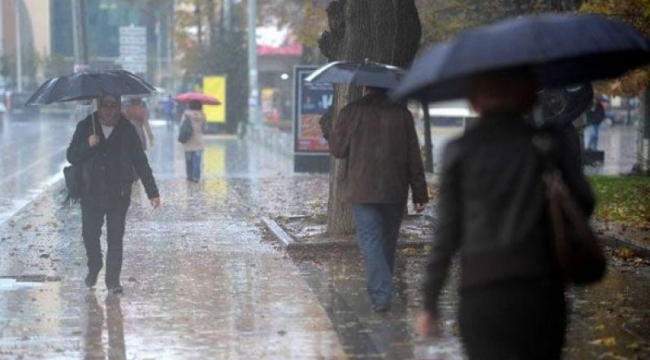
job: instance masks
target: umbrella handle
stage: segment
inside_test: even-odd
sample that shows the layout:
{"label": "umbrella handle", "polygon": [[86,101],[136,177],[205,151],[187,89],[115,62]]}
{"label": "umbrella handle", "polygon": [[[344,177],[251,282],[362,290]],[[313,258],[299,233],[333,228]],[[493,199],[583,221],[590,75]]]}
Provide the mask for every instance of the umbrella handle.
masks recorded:
{"label": "umbrella handle", "polygon": [[[94,110],[93,112],[91,108],[91,114],[93,127],[93,135],[96,135],[96,127],[95,122],[95,118],[94,114],[95,112]],[[98,109],[98,101],[100,100],[96,100],[96,106]]]}

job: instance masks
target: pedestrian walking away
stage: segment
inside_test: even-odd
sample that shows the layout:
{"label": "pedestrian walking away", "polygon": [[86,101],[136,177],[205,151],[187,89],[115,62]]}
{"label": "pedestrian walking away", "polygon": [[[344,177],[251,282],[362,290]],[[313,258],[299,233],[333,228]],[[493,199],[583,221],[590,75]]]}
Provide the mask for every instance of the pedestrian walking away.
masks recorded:
{"label": "pedestrian walking away", "polygon": [[594,97],[591,105],[585,112],[585,114],[588,126],[587,129],[587,143],[586,148],[589,150],[596,151],[598,147],[599,129],[601,124],[605,118],[605,113],[604,108],[600,101],[598,97]]}
{"label": "pedestrian walking away", "polygon": [[383,88],[365,86],[362,98],[347,105],[340,112],[338,121],[330,135],[329,142],[331,154],[338,158],[348,158],[348,163],[343,195],[344,200],[352,204],[358,244],[363,255],[369,297],[376,312],[384,312],[390,309],[392,294],[392,281],[398,236],[407,201],[409,185],[412,191],[412,198],[416,211],[421,212],[428,201],[428,196],[422,161],[412,115],[404,105],[392,103],[387,97],[387,89]]}
{"label": "pedestrian walking away", "polygon": [[203,137],[204,130],[207,122],[205,114],[202,111],[202,103],[199,101],[190,101],[188,108],[183,114],[181,121],[190,121],[193,131],[191,137],[183,145],[185,155],[187,180],[191,182],[199,182],[201,174],[201,168],[202,156],[204,148]]}
{"label": "pedestrian walking away", "polygon": [[[424,309],[418,318],[418,330],[424,336],[441,335],[438,301],[449,271],[453,256],[460,251],[461,276],[458,321],[462,340],[469,359],[560,359],[565,336],[567,312],[564,294],[564,281],[554,257],[542,173],[541,159],[532,139],[539,131],[523,115],[529,113],[536,101],[536,77],[531,69],[516,69],[475,75],[470,82],[469,101],[479,116],[478,122],[461,137],[449,143],[444,152],[439,190],[438,219],[423,291]],[[594,196],[581,170],[578,157],[571,155],[579,151],[563,129],[550,129],[558,166],[581,210],[588,216],[594,211]]]}
{"label": "pedestrian walking away", "polygon": [[103,265],[103,259],[100,240],[102,227],[105,219],[107,228],[106,235],[107,248],[105,282],[110,293],[119,294],[123,292],[120,280],[123,255],[123,241],[127,211],[130,205],[132,185],[136,174],[141,180],[153,208],[157,208],[160,204],[158,189],[146,156],[135,128],[121,113],[119,96],[104,96],[98,99],[98,110],[78,123],[71,142],[67,150],[67,159],[71,164],[81,166],[83,190],[81,195],[82,235],[87,257],[88,272],[84,282],[88,288],[94,287]]}

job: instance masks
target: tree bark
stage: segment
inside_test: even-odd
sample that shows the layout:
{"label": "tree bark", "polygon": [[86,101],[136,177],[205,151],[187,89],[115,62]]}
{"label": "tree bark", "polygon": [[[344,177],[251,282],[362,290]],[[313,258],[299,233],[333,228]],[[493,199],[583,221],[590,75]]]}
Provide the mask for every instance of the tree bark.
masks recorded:
{"label": "tree bark", "polygon": [[650,90],[646,89],[641,94],[641,115],[639,118],[639,123],[637,126],[639,130],[637,145],[637,162],[635,166],[640,174],[650,176]]}
{"label": "tree bark", "polygon": [[[331,2],[327,9],[329,29],[322,34],[319,40],[319,46],[322,53],[330,61],[341,60],[362,61],[366,58],[375,61],[407,68],[411,64],[418,49],[421,33],[421,26],[414,0],[339,0]],[[343,202],[341,196],[345,180],[347,161],[331,158],[330,188],[327,231],[331,234],[346,234],[354,231],[351,206]],[[361,88],[353,86],[338,85],[335,91],[332,127],[336,128],[339,110],[348,103],[361,97]]]}

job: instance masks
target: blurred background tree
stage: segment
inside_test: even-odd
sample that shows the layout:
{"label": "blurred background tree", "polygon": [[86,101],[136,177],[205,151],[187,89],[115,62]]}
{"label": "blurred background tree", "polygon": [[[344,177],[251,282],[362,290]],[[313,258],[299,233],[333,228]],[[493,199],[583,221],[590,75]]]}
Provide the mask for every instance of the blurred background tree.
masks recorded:
{"label": "blurred background tree", "polygon": [[485,0],[481,1],[469,0],[418,0],[417,3],[423,26],[422,44],[428,44],[446,40],[453,36],[460,31],[472,28],[519,15],[546,12],[561,12],[574,11],[578,9],[583,0]]}

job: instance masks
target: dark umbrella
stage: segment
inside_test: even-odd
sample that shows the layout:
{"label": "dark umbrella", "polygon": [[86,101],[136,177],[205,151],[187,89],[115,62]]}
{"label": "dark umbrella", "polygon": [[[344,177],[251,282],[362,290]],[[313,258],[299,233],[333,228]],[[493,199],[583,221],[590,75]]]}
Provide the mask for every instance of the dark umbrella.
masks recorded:
{"label": "dark umbrella", "polygon": [[126,95],[146,95],[156,91],[156,87],[143,79],[125,70],[108,70],[104,71],[86,71],[50,79],[41,85],[32,95],[28,100],[25,105],[40,105],[77,100],[81,100],[98,98],[105,95],[113,95],[117,96]]}
{"label": "dark umbrella", "polygon": [[394,88],[398,84],[405,72],[404,69],[390,65],[370,61],[366,58],[363,62],[355,61],[335,61],[327,64],[315,70],[309,76],[305,78],[305,82],[344,83],[365,86],[371,86],[385,88]]}
{"label": "dark umbrella", "polygon": [[467,97],[468,81],[472,76],[483,72],[530,66],[535,71],[541,88],[553,88],[620,76],[625,72],[650,61],[650,41],[625,23],[596,15],[544,14],[533,16],[526,16],[501,22],[462,33],[453,39],[435,46],[418,59],[392,94],[393,99],[413,98],[429,101],[447,100]]}

